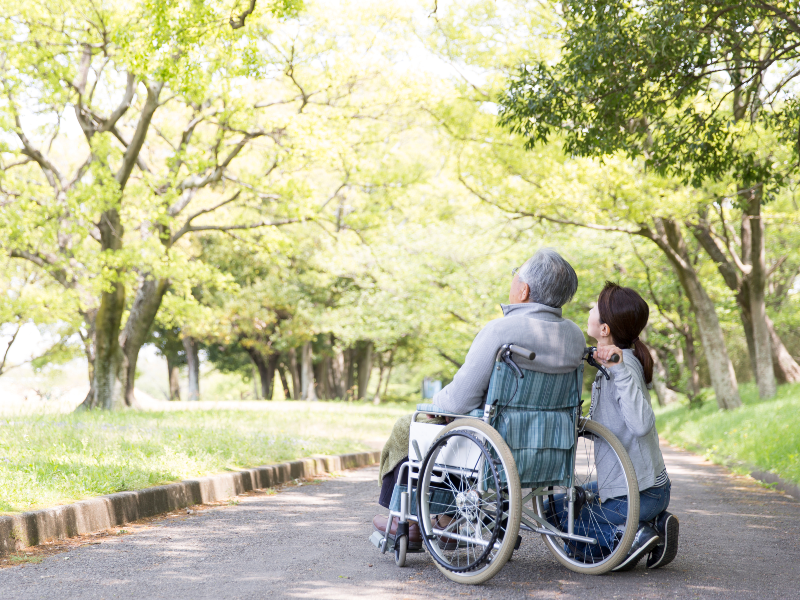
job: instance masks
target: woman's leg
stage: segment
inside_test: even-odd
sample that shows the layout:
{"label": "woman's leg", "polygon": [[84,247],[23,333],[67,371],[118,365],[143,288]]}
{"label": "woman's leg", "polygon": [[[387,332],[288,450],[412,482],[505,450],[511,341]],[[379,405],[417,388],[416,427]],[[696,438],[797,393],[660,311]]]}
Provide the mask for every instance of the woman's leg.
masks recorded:
{"label": "woman's leg", "polygon": [[640,522],[652,522],[667,509],[670,501],[670,496],[671,486],[669,481],[661,487],[651,487],[640,492]]}
{"label": "woman's leg", "polygon": [[[616,545],[618,525],[624,525],[627,512],[627,498],[611,498],[600,504],[599,500],[596,482],[592,482],[584,488],[595,495],[595,500],[584,505],[575,520],[574,531],[577,535],[596,538],[598,542],[597,546],[580,543],[568,543],[568,549],[575,553],[590,553],[597,558],[611,550]],[[568,505],[565,500],[565,494],[557,494],[552,498],[557,522],[553,522],[552,517],[548,517],[552,524],[565,531],[568,526]],[[549,515],[550,500],[546,497],[543,502],[545,514]]]}

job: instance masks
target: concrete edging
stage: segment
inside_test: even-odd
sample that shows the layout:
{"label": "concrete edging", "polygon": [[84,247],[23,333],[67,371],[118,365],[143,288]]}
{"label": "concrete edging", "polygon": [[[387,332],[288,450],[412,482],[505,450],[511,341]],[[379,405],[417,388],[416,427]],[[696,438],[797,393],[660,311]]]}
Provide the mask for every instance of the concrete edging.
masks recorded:
{"label": "concrete edging", "polygon": [[756,469],[751,471],[750,476],[755,479],[767,484],[774,484],[774,488],[783,492],[797,500],[800,501],[800,487],[783,479],[777,475],[773,473]]}
{"label": "concrete edging", "polygon": [[81,501],[72,504],[43,509],[12,516],[0,516],[0,556],[24,548],[55,540],[92,533],[194,505],[221,501],[252,490],[267,488],[301,478],[307,478],[324,473],[372,465],[380,461],[380,452],[373,451],[333,456],[315,456],[294,461],[208,476],[140,490],[117,493]]}

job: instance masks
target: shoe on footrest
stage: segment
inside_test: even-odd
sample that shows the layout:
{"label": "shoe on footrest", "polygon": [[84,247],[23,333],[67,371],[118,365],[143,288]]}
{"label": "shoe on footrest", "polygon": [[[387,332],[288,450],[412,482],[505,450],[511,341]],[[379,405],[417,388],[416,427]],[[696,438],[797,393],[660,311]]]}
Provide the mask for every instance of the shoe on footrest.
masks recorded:
{"label": "shoe on footrest", "polygon": [[641,559],[649,553],[661,542],[661,538],[656,530],[648,524],[642,524],[638,530],[628,555],[618,566],[611,570],[617,572],[632,570],[636,566]]}
{"label": "shoe on footrest", "polygon": [[679,519],[674,515],[665,511],[656,519],[655,524],[656,530],[662,538],[662,542],[654,548],[647,560],[647,568],[650,569],[660,568],[670,563],[676,557],[678,549],[679,527]]}
{"label": "shoe on footrest", "polygon": [[[437,541],[438,546],[443,550],[451,551],[459,548],[461,543],[456,539],[442,534]],[[447,515],[436,515],[431,518],[431,523],[434,528],[441,529],[446,529],[452,521],[452,517]]]}
{"label": "shoe on footrest", "polygon": [[[390,531],[386,531],[388,521],[389,521],[388,517],[383,515],[376,515],[373,519],[373,528],[382,534],[391,536],[393,539],[397,531],[398,519],[393,519]],[[422,539],[418,523],[409,521],[408,523],[409,529],[409,547],[421,547]]]}

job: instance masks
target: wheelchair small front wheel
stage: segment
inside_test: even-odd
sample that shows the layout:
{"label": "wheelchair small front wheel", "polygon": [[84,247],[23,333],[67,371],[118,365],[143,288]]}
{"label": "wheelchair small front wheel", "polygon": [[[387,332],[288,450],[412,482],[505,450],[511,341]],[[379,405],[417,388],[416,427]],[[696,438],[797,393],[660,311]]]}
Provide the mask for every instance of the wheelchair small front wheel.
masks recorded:
{"label": "wheelchair small front wheel", "polygon": [[425,545],[441,572],[452,581],[465,584],[479,584],[489,580],[500,571],[513,552],[518,537],[521,515],[521,487],[516,466],[509,448],[498,432],[488,424],[474,419],[459,419],[443,428],[431,446],[420,469],[417,499],[420,528]]}
{"label": "wheelchair small front wheel", "polygon": [[408,538],[405,534],[397,540],[395,547],[395,562],[398,567],[404,567],[406,563],[406,557],[408,546]]}

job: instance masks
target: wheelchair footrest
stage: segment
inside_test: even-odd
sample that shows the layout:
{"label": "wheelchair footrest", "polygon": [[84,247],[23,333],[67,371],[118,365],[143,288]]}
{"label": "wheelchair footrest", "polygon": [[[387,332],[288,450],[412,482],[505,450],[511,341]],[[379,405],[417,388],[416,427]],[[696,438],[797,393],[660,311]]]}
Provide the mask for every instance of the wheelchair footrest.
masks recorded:
{"label": "wheelchair footrest", "polygon": [[[384,537],[384,536],[380,531],[374,531],[368,540],[380,550]],[[421,553],[425,551],[424,546],[420,543],[417,543],[408,545],[407,553]],[[394,549],[395,537],[390,534],[387,539],[386,547],[386,551],[390,551]]]}
{"label": "wheelchair footrest", "polygon": [[[374,531],[368,540],[380,550],[384,537],[379,531]],[[389,548],[390,544],[387,542],[387,549]],[[393,547],[393,540],[391,544]]]}

